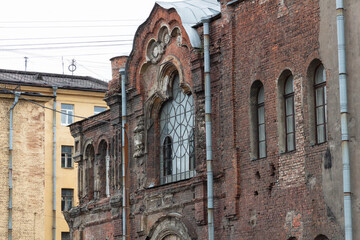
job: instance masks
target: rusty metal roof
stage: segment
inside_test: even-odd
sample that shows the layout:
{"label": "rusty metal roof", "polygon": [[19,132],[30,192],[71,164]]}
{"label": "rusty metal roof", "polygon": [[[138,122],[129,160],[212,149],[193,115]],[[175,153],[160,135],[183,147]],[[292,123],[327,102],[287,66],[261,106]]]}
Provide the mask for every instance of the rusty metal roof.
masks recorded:
{"label": "rusty metal roof", "polygon": [[58,88],[69,89],[83,90],[90,91],[104,92],[108,90],[108,83],[91,77],[77,76],[57,74],[52,73],[36,72],[21,71],[15,70],[10,70],[0,69],[0,83],[14,84],[35,86],[44,87],[50,87],[57,86]]}
{"label": "rusty metal roof", "polygon": [[200,37],[197,32],[193,27],[200,22],[202,18],[211,17],[216,15],[220,13],[220,3],[216,0],[182,0],[184,1],[172,2],[155,2],[163,8],[168,9],[172,8],[176,10],[180,17],[183,25],[190,39],[190,41],[193,47],[200,48],[201,46],[201,42]]}

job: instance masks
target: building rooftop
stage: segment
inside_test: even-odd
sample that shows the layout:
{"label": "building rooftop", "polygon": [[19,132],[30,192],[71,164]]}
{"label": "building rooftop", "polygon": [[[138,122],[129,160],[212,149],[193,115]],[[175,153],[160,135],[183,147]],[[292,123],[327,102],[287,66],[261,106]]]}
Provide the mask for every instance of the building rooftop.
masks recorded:
{"label": "building rooftop", "polygon": [[193,27],[199,23],[202,18],[212,17],[220,13],[221,9],[220,8],[220,3],[216,0],[182,0],[184,1],[172,2],[155,2],[160,6],[165,9],[175,9],[181,18],[182,24],[186,31],[190,39],[190,41],[193,47],[200,48],[201,46],[201,42],[200,37],[197,32]]}
{"label": "building rooftop", "polygon": [[56,86],[62,89],[69,89],[90,91],[105,92],[108,90],[108,83],[101,80],[86,76],[67,75],[50,73],[38,72],[21,71],[15,70],[10,70],[0,69],[0,83],[11,84],[23,85],[43,87],[51,87]]}

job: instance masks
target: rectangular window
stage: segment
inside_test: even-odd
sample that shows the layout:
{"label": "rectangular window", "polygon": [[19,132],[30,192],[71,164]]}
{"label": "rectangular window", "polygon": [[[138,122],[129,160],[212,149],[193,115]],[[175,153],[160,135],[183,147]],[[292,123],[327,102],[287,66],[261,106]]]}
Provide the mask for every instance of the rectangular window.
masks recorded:
{"label": "rectangular window", "polygon": [[68,125],[73,123],[74,105],[70,104],[61,104],[61,113],[62,111],[61,118],[61,125],[67,126]]}
{"label": "rectangular window", "polygon": [[64,211],[68,211],[72,208],[73,204],[73,189],[61,189],[61,210]]}
{"label": "rectangular window", "polygon": [[95,115],[104,111],[108,108],[104,107],[101,107],[95,106],[94,109],[94,115]]}
{"label": "rectangular window", "polygon": [[68,232],[61,232],[61,240],[70,240],[70,233]]}
{"label": "rectangular window", "polygon": [[73,163],[72,159],[73,151],[73,147],[71,146],[61,146],[61,167],[64,168],[73,168]]}

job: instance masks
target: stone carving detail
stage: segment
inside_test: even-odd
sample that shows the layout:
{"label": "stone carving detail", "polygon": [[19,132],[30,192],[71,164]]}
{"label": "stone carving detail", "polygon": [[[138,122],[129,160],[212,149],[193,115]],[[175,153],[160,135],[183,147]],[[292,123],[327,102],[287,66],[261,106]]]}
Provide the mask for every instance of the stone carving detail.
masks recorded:
{"label": "stone carving detail", "polygon": [[135,147],[133,157],[135,158],[139,158],[143,156],[145,147],[144,146],[144,128],[145,130],[144,124],[144,120],[142,116],[138,119],[137,127],[134,130],[134,145]]}
{"label": "stone carving detail", "polygon": [[147,57],[149,61],[154,64],[158,63],[161,59],[163,55],[165,52],[166,47],[170,44],[172,36],[176,38],[176,41],[179,46],[181,45],[181,39],[182,39],[181,35],[179,31],[175,31],[178,33],[176,35],[170,34],[167,26],[163,26],[159,31],[157,40],[153,39],[149,42],[147,49]]}

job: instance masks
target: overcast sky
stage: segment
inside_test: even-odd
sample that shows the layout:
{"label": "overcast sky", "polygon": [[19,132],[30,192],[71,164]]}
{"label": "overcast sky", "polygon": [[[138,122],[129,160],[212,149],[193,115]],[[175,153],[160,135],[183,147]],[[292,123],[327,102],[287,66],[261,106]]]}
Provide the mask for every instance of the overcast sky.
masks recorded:
{"label": "overcast sky", "polygon": [[[83,75],[90,76],[107,81],[111,79],[111,69],[109,59],[115,56],[127,55],[131,52],[133,36],[138,26],[146,20],[155,4],[155,0],[104,0],[100,1],[70,0],[55,1],[51,0],[10,0],[2,3],[0,11],[0,69],[25,70],[25,57],[27,57],[27,71],[36,71],[58,73],[72,74],[68,69],[74,58],[76,60],[76,70],[73,75]],[[168,2],[177,0],[164,0]]]}

